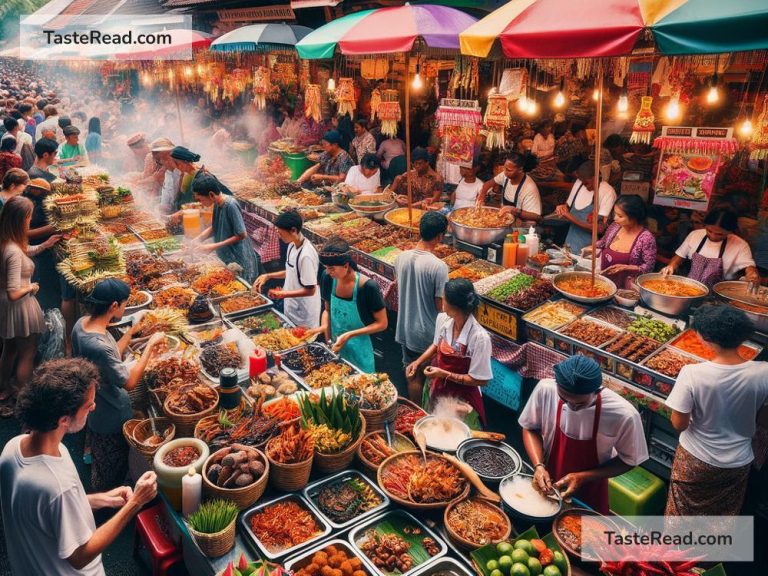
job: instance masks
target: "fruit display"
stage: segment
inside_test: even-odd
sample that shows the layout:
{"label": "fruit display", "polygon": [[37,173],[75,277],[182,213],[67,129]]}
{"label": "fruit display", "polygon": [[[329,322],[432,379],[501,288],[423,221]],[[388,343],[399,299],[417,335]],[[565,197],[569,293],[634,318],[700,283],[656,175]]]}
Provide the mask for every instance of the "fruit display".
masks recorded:
{"label": "fruit display", "polygon": [[237,444],[220,450],[211,455],[205,466],[205,474],[208,481],[212,484],[221,488],[243,488],[251,485],[260,480],[266,471],[266,463],[260,453],[252,447]]}
{"label": "fruit display", "polygon": [[532,528],[521,535],[515,540],[486,545],[470,554],[474,565],[482,576],[532,576],[536,575],[551,576],[568,576],[570,572],[570,566],[565,555],[553,537],[549,535],[544,539],[539,538],[536,530]]}

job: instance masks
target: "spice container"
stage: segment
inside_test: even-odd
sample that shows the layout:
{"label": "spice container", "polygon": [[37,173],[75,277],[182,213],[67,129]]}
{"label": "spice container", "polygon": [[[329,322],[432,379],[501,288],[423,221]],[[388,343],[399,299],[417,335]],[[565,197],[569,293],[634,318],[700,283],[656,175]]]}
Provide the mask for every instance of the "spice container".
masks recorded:
{"label": "spice container", "polygon": [[242,391],[238,384],[238,376],[237,371],[232,368],[223,368],[220,373],[219,400],[220,407],[227,410],[235,408],[240,405],[242,395]]}

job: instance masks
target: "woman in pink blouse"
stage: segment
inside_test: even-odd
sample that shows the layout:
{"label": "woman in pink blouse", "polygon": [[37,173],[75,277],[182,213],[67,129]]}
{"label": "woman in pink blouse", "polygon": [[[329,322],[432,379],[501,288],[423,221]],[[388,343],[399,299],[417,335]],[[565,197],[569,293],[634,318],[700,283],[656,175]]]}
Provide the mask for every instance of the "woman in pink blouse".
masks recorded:
{"label": "woman in pink blouse", "polygon": [[[601,264],[601,273],[613,280],[619,289],[625,288],[630,289],[636,276],[653,271],[656,260],[657,246],[653,234],[645,227],[646,211],[645,203],[640,197],[632,195],[618,197],[614,206],[614,222],[609,226],[604,235],[597,243]],[[589,246],[581,252],[586,256],[592,252]]]}

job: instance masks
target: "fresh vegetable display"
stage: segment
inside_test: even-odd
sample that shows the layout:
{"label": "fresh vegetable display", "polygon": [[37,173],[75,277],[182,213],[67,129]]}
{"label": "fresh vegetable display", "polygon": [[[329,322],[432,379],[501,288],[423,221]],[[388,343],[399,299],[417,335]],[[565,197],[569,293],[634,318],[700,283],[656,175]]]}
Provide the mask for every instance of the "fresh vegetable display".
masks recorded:
{"label": "fresh vegetable display", "polygon": [[221,488],[234,489],[246,487],[259,480],[264,474],[266,470],[266,464],[258,451],[249,446],[236,443],[213,454],[207,463],[205,472],[207,480]]}
{"label": "fresh vegetable display", "polygon": [[323,389],[317,401],[313,401],[308,395],[299,399],[302,415],[302,427],[308,430],[313,437],[316,451],[327,454],[337,453],[345,449],[359,435],[362,423],[358,406],[348,403],[342,392],[334,392],[327,396]]}
{"label": "fresh vegetable display", "polygon": [[528,288],[534,283],[535,278],[526,274],[521,273],[516,275],[511,279],[499,286],[491,290],[485,294],[487,297],[500,302],[505,302],[512,295]]}
{"label": "fresh vegetable display", "polygon": [[188,522],[192,529],[199,533],[208,534],[215,534],[227,528],[236,518],[239,511],[236,505],[232,502],[221,499],[214,499],[201,504],[197,511],[189,516]]}
{"label": "fresh vegetable display", "polygon": [[640,336],[645,336],[663,343],[667,341],[680,332],[679,328],[675,324],[670,324],[647,315],[640,315],[626,327],[627,331]]}

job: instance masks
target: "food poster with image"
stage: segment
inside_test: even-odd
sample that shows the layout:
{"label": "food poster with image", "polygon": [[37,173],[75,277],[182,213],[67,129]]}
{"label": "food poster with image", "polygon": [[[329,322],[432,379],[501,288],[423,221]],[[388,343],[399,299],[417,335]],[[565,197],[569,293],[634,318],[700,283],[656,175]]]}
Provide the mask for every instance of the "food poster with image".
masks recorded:
{"label": "food poster with image", "polygon": [[655,183],[655,193],[654,204],[701,211],[707,211],[714,188],[717,173],[723,161],[737,149],[738,144],[730,128],[675,127],[665,126],[662,130],[662,136],[654,141],[654,146],[662,150]]}

